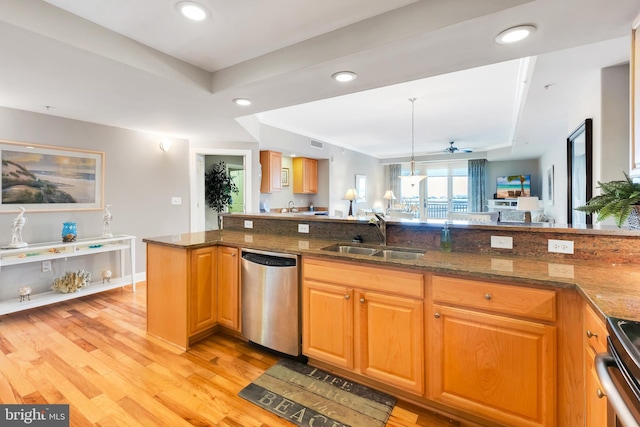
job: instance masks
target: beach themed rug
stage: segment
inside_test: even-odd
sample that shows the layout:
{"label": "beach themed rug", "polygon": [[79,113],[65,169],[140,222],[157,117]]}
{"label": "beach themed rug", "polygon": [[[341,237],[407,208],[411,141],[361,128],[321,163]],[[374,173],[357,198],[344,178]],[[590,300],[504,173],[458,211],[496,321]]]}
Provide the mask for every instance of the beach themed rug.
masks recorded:
{"label": "beach themed rug", "polygon": [[298,426],[320,425],[341,427],[345,426],[358,427],[371,427],[384,426],[396,402],[394,397],[342,378],[325,371],[291,360],[283,359],[246,387],[240,391],[239,396]]}

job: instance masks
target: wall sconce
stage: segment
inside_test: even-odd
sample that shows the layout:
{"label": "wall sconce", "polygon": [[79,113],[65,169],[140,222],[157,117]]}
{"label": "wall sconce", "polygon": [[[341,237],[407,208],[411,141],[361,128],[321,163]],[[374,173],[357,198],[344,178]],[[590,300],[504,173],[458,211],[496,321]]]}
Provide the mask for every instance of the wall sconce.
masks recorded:
{"label": "wall sconce", "polygon": [[171,146],[171,142],[169,139],[163,138],[165,139],[162,139],[159,145],[161,150],[164,152],[168,152]]}
{"label": "wall sconce", "polygon": [[384,195],[383,198],[387,200],[388,200],[388,205],[387,209],[390,210],[391,208],[391,201],[397,199],[392,191],[393,190],[387,190]]}
{"label": "wall sconce", "polygon": [[539,211],[539,201],[538,197],[518,197],[517,202],[517,210],[521,211],[525,211],[525,215],[524,222],[529,224],[532,222],[531,215],[531,211]]}
{"label": "wall sconce", "polygon": [[349,208],[348,217],[352,217],[353,215],[353,208],[352,210],[353,205],[353,201],[357,199],[357,194],[356,189],[351,188],[353,189],[348,189],[344,197],[343,196],[343,200],[349,200],[350,202]]}

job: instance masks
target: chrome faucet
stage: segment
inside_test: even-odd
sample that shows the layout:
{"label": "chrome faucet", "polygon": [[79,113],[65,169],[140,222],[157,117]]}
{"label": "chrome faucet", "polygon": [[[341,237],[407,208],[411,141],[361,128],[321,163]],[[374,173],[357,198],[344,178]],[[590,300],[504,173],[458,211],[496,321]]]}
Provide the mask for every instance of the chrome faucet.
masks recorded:
{"label": "chrome faucet", "polygon": [[372,218],[369,222],[370,225],[375,225],[378,232],[381,238],[381,245],[386,246],[387,242],[386,229],[386,220],[383,214],[378,213],[374,213],[376,219]]}
{"label": "chrome faucet", "polygon": [[288,204],[288,208],[291,209],[295,207],[295,205],[293,201],[289,201]]}

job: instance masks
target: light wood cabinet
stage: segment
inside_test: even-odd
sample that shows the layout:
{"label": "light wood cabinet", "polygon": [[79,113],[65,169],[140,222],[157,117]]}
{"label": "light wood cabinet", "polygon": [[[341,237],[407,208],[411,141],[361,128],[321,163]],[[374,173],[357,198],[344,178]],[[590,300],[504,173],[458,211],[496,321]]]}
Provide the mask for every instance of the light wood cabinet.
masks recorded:
{"label": "light wood cabinet", "polygon": [[240,311],[239,288],[239,270],[240,266],[239,257],[239,251],[237,248],[221,246],[217,248],[218,254],[217,284],[218,288],[217,311],[218,315],[217,319],[219,324],[235,331],[240,331]]}
{"label": "light wood cabinet", "polygon": [[607,398],[603,390],[596,372],[594,360],[597,353],[607,352],[607,345],[606,341],[607,333],[605,324],[598,316],[591,307],[585,304],[583,321],[584,339],[585,377],[585,427],[592,427],[607,426],[608,412]]}
{"label": "light wood cabinet", "polygon": [[318,179],[317,175],[318,163],[316,159],[305,158],[301,157],[297,157],[292,160],[293,166],[293,193],[310,194],[316,194],[318,190]]}
{"label": "light wood cabinet", "polygon": [[188,349],[191,343],[212,333],[217,323],[217,294],[216,290],[217,272],[217,253],[216,246],[191,250],[157,244],[147,243],[147,331],[151,334],[184,349]]}
{"label": "light wood cabinet", "polygon": [[192,250],[190,255],[191,269],[191,274],[188,289],[189,337],[216,325],[217,317],[217,291],[216,287],[217,265],[217,247],[208,247],[199,249]]}
{"label": "light wood cabinet", "polygon": [[418,395],[424,394],[424,380],[423,275],[411,272],[305,258],[303,264],[303,353],[308,356],[380,381]]}
{"label": "light wood cabinet", "polygon": [[280,152],[270,151],[260,151],[260,161],[262,174],[260,192],[263,193],[269,193],[282,190],[282,156]]}
{"label": "light wood cabinet", "polygon": [[353,290],[347,287],[319,282],[306,278],[303,283],[303,353],[310,357],[325,361],[339,367],[350,369],[354,368],[354,363],[353,351],[354,347],[353,336]]}
{"label": "light wood cabinet", "polygon": [[555,319],[555,293],[550,291],[446,277],[434,276],[432,280],[432,305],[430,310],[429,333],[428,398],[461,410],[507,425],[530,426],[556,426],[556,327],[538,319]]}

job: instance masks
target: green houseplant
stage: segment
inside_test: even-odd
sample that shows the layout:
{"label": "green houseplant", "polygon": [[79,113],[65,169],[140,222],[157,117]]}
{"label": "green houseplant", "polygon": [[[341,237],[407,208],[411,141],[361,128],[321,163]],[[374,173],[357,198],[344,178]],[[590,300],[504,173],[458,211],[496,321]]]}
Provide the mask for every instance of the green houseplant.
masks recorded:
{"label": "green houseplant", "polygon": [[[217,164],[213,164],[211,168],[205,174],[205,179],[204,183],[205,189],[205,198],[208,206],[218,213],[224,212],[226,207],[232,203],[232,195],[239,192],[228,171],[224,162],[221,161]],[[218,214],[218,229],[221,229],[221,218]]]}
{"label": "green houseplant", "polygon": [[[617,226],[620,227],[630,216],[635,210],[634,216],[637,218],[639,212],[636,211],[640,206],[640,183],[633,182],[626,172],[624,180],[611,181],[606,183],[598,182],[602,194],[592,197],[585,206],[576,207],[577,210],[590,214],[597,213],[599,221],[611,217],[615,218]],[[637,221],[635,219],[634,224],[630,224],[630,228],[638,228]]]}

